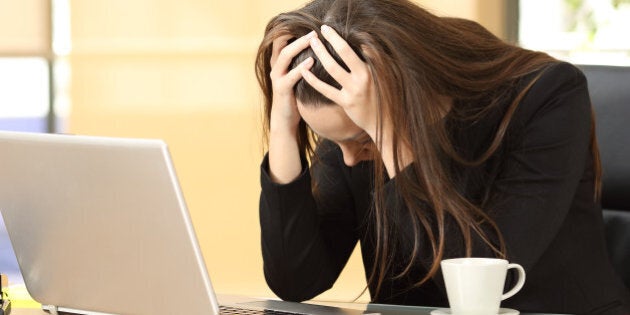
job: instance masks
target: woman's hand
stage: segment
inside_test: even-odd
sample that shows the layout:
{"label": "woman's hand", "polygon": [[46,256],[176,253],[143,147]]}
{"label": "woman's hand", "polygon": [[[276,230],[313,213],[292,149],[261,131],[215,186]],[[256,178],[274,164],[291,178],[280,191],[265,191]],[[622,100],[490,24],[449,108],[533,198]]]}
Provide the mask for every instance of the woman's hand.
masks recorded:
{"label": "woman's hand", "polygon": [[310,69],[313,64],[313,59],[309,57],[293,69],[287,69],[294,57],[309,46],[309,40],[316,37],[315,31],[303,36],[288,44],[291,37],[290,35],[282,36],[273,41],[272,55],[270,61],[272,69],[270,73],[270,77],[272,81],[272,88],[273,96],[270,121],[270,131],[290,132],[295,133],[300,119],[293,90],[294,86],[302,77],[301,71]]}
{"label": "woman's hand", "polygon": [[382,112],[380,118],[375,85],[369,68],[366,63],[361,60],[344,39],[329,27],[324,24],[321,28],[323,37],[329,42],[350,70],[349,72],[339,65],[327,51],[321,41],[317,38],[310,38],[311,47],[327,72],[342,86],[340,90],[320,80],[307,69],[301,69],[302,76],[312,87],[331,100],[342,107],[351,120],[368,134],[379,149],[384,164],[390,178],[394,178],[397,173],[395,165],[398,164],[401,170],[413,161],[413,153],[403,142],[399,142],[397,163],[394,162],[393,141],[393,126],[386,112]]}
{"label": "woman's hand", "polygon": [[302,77],[316,90],[343,108],[352,121],[366,132],[376,143],[377,123],[377,98],[373,80],[367,64],[362,61],[342,37],[331,28],[323,24],[321,28],[323,37],[329,42],[350,70],[349,72],[339,65],[328,52],[321,41],[317,37],[310,38],[310,45],[325,69],[341,86],[340,90],[320,80],[306,68],[301,69]]}
{"label": "woman's hand", "polygon": [[272,54],[270,61],[271,67],[270,77],[272,81],[272,106],[270,115],[269,146],[269,171],[272,181],[282,184],[289,183],[299,176],[302,170],[297,134],[297,128],[301,117],[297,109],[297,105],[293,90],[294,86],[302,76],[300,72],[304,69],[310,69],[313,63],[313,58],[308,58],[293,69],[288,69],[294,57],[309,46],[309,40],[317,35],[314,31],[288,44],[292,36],[282,36],[273,41]]}

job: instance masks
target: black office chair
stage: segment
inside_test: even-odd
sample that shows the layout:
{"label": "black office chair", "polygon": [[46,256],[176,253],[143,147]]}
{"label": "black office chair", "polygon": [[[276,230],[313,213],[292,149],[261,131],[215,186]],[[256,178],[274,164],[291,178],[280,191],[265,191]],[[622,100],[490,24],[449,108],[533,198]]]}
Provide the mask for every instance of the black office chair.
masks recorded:
{"label": "black office chair", "polygon": [[587,77],[592,102],[595,110],[597,127],[596,129],[603,170],[602,204],[606,235],[606,240],[610,257],[614,267],[628,288],[630,288],[630,67],[597,66],[593,65],[583,65],[579,66]]}

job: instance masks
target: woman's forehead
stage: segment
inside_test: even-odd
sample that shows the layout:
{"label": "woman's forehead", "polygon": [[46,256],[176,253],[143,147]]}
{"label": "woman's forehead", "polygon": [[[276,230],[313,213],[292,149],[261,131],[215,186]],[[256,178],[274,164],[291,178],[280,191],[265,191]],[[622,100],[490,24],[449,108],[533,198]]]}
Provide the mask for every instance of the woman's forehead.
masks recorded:
{"label": "woman's forehead", "polygon": [[298,101],[298,110],[301,116],[311,129],[320,136],[333,141],[340,142],[355,137],[357,134],[362,132],[362,129],[355,124],[346,114],[342,107],[337,105],[332,105],[316,106],[308,104],[303,104]]}

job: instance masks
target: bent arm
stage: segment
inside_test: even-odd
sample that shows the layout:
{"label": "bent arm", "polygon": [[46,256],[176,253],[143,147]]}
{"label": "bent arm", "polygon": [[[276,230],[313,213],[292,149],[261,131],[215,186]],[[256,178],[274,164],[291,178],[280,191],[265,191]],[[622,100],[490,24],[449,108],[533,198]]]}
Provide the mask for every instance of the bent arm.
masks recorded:
{"label": "bent arm", "polygon": [[287,184],[278,184],[273,182],[268,173],[268,158],[264,160],[261,169],[261,181],[260,214],[262,249],[265,277],[270,288],[281,298],[286,300],[299,301],[310,299],[330,288],[339,276],[358,240],[355,229],[355,221],[351,194],[342,176],[337,159],[332,153],[322,157],[322,169],[318,170],[324,172],[317,177],[326,178],[322,199],[325,203],[316,201],[313,195],[311,185],[311,176],[308,168],[304,167],[300,175],[293,181]]}
{"label": "bent arm", "polygon": [[[569,64],[561,63],[550,68],[533,87],[519,109],[522,113],[513,128],[522,129],[522,140],[514,149],[509,151],[492,191],[494,201],[491,205],[492,214],[503,234],[507,246],[508,258],[521,264],[527,271],[535,265],[558,233],[573,203],[578,186],[584,175],[587,161],[589,161],[591,132],[591,106],[585,79],[581,72]],[[589,198],[595,198],[593,189],[592,194]]]}
{"label": "bent arm", "polygon": [[[504,238],[509,260],[521,264],[527,272],[535,266],[559,232],[572,204],[589,159],[591,132],[591,107],[585,80],[579,70],[567,64],[559,64],[550,68],[533,87],[520,105],[509,129],[521,134],[504,142],[506,146],[496,179],[492,182],[482,183],[489,185],[491,200],[484,209],[494,219]],[[465,256],[461,232],[456,224],[447,224],[445,228],[446,258]],[[387,203],[400,207],[404,206],[399,199],[396,178],[385,184]],[[472,256],[483,257],[493,257],[495,253],[474,234]],[[428,241],[421,235],[421,252],[432,253]],[[421,262],[427,270],[430,266],[431,259]],[[488,236],[495,235],[488,229]]]}

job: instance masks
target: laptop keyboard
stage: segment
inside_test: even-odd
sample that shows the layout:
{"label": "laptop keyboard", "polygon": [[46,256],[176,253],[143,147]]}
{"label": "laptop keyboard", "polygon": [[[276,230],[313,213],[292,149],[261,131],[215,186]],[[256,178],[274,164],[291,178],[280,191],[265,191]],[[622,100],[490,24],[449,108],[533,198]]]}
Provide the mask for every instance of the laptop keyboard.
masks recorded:
{"label": "laptop keyboard", "polygon": [[220,306],[220,315],[255,315],[259,314],[276,315],[294,315],[298,314],[301,315],[301,313],[286,312],[282,311],[272,310],[267,309],[263,310],[259,310],[242,308],[225,306]]}

